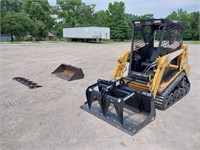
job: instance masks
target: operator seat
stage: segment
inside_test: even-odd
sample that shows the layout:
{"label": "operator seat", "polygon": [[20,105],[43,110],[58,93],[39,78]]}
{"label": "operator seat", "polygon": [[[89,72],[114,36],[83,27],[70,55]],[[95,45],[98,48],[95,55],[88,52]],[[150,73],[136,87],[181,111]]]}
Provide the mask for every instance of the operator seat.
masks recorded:
{"label": "operator seat", "polygon": [[150,66],[153,62],[155,62],[158,56],[159,56],[159,52],[157,47],[152,47],[150,48],[146,51],[142,51],[142,55],[145,56],[143,57],[147,59],[145,61],[141,63],[141,65],[146,67]]}

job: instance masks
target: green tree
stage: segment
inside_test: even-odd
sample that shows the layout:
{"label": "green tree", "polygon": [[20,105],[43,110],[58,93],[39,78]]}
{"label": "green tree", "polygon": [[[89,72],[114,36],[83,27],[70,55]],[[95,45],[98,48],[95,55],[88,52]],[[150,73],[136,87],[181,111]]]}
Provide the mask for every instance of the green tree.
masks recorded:
{"label": "green tree", "polygon": [[132,14],[128,14],[126,13],[125,15],[126,21],[128,25],[127,32],[127,39],[132,39],[132,31],[133,27],[132,23],[133,19],[133,15]]}
{"label": "green tree", "polygon": [[24,0],[23,2],[23,6],[24,10],[30,17],[34,22],[37,27],[38,31],[33,35],[35,36],[39,39],[42,39],[42,37],[46,37],[47,36],[47,32],[51,30],[52,29],[54,24],[54,20],[51,16],[53,12],[53,8],[49,5],[48,0]]}
{"label": "green tree", "polygon": [[65,23],[61,22],[57,22],[54,27],[54,31],[56,32],[57,37],[62,38],[63,36],[63,28],[69,28],[69,25]]}
{"label": "green tree", "polygon": [[198,10],[197,12],[193,12],[189,14],[190,29],[192,29],[191,32],[192,40],[200,40],[200,13]]}
{"label": "green tree", "polygon": [[93,16],[95,5],[87,5],[80,0],[57,0],[56,13],[59,19],[60,19],[64,22],[63,23],[67,24],[72,27],[83,26],[88,26],[92,24],[93,22]]}
{"label": "green tree", "polygon": [[2,0],[0,1],[1,11],[1,16],[3,19],[6,15],[7,14],[13,12],[21,12],[22,10],[22,0]]}
{"label": "green tree", "polygon": [[55,13],[57,17],[57,22],[55,25],[56,35],[59,37],[61,37],[63,31],[61,30],[65,27],[75,27],[90,26],[94,24],[94,19],[95,21],[94,14],[93,16],[94,12],[95,5],[87,5],[80,0],[57,0],[56,3],[57,4],[55,7]]}
{"label": "green tree", "polygon": [[171,14],[167,16],[168,19],[177,20],[182,22],[184,28],[183,39],[186,40],[198,40],[199,38],[199,32],[200,28],[199,21],[199,11],[195,12],[189,13],[187,11],[180,9],[176,12],[175,11],[171,13]]}
{"label": "green tree", "polygon": [[45,12],[40,3],[36,2],[32,2],[29,11],[28,9],[28,13],[29,15],[32,20],[36,20],[43,21],[44,22],[46,18],[45,19],[46,15],[45,17]]}
{"label": "green tree", "polygon": [[94,14],[95,5],[91,4],[93,5],[87,5],[84,3],[82,3],[78,14],[78,24],[75,26],[91,26],[94,22],[95,19],[93,14]]}
{"label": "green tree", "polygon": [[[0,24],[1,24],[0,26],[2,27],[2,22],[3,22],[5,16],[9,13],[21,12],[22,10],[22,0],[2,0],[0,1],[1,11],[0,20],[1,20]],[[2,35],[3,34],[6,34],[5,30],[2,28],[1,30]]]}
{"label": "green tree", "polygon": [[108,11],[109,13],[109,17],[111,32],[111,38],[116,40],[120,40],[122,41],[126,39],[128,39],[129,35],[128,30],[129,27],[125,16],[125,4],[122,2],[116,2],[112,3],[109,3]]}
{"label": "green tree", "polygon": [[80,9],[82,2],[81,0],[58,0],[56,1],[57,7],[56,5],[57,11],[56,10],[58,18],[59,19],[63,21],[61,22],[68,24],[73,27],[78,25],[79,23],[79,15]]}
{"label": "green tree", "polygon": [[96,26],[99,26],[104,27],[109,26],[109,14],[107,10],[106,11],[102,10],[99,11],[95,13],[94,14],[93,16],[94,20],[93,24]]}
{"label": "green tree", "polygon": [[170,19],[178,20],[178,16],[176,12],[174,10],[170,15],[169,14],[167,18]]}
{"label": "green tree", "polygon": [[49,4],[48,0],[23,0],[23,9],[24,9],[26,13],[30,15],[32,10],[31,11],[31,6],[35,6],[34,2],[35,3],[38,3],[43,10],[44,11],[48,14],[50,12],[51,8],[51,6]]}
{"label": "green tree", "polygon": [[188,11],[185,11],[181,9],[179,9],[177,13],[178,19],[183,22],[184,32],[184,39],[187,40],[192,39],[192,38],[191,29],[192,31],[189,20],[189,16],[187,12]]}
{"label": "green tree", "polygon": [[131,19],[131,23],[133,20],[141,20],[150,19],[154,19],[154,15],[152,14],[136,15],[132,14],[128,14],[130,19]]}
{"label": "green tree", "polygon": [[41,39],[47,37],[46,25],[41,21],[35,21],[34,24],[36,28],[35,32],[32,33],[32,35],[36,37],[36,40],[43,40]]}
{"label": "green tree", "polygon": [[2,27],[5,31],[6,33],[10,33],[12,38],[12,42],[13,40],[13,35],[17,37],[17,38],[21,40],[24,36],[30,33],[32,34],[32,33],[36,32],[36,29],[33,22],[26,14],[22,13],[8,13],[4,18],[3,22]]}

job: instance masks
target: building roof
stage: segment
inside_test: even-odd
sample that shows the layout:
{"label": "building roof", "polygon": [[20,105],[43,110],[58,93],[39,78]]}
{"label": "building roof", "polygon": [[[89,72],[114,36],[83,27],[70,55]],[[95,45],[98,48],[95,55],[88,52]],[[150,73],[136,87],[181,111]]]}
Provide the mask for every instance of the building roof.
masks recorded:
{"label": "building roof", "polygon": [[48,36],[53,37],[55,36],[53,33],[49,32],[48,31]]}

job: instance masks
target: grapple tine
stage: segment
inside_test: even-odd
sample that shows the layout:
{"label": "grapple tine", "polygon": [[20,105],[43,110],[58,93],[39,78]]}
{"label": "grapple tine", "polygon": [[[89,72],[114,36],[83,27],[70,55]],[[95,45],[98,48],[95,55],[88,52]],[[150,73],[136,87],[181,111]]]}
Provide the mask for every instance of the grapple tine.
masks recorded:
{"label": "grapple tine", "polygon": [[104,102],[104,116],[105,116],[109,108],[111,102],[109,101],[111,100],[108,100]]}
{"label": "grapple tine", "polygon": [[95,94],[91,91],[93,91],[93,87],[97,86],[97,82],[96,84],[94,84],[90,86],[86,89],[86,95],[87,99],[88,107],[91,108],[92,102],[96,100],[95,97],[97,97],[93,95]]}
{"label": "grapple tine", "polygon": [[98,102],[103,113],[104,116],[105,113],[104,112],[103,101],[102,96],[99,100],[98,98]]}
{"label": "grapple tine", "polygon": [[88,91],[86,91],[87,98],[87,102],[90,109],[92,104],[93,101],[91,95],[92,94]]}
{"label": "grapple tine", "polygon": [[122,126],[123,124],[123,105],[120,101],[120,103],[114,103],[114,107],[117,113],[117,115]]}

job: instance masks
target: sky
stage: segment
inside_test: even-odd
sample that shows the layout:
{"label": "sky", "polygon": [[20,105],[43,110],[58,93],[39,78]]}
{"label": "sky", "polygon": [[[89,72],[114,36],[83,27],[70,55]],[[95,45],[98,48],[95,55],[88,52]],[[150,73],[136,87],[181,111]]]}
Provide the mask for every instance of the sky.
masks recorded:
{"label": "sky", "polygon": [[[108,8],[108,4],[111,2],[118,1],[123,1],[125,4],[126,9],[126,13],[130,13],[136,15],[143,15],[148,13],[153,14],[154,14],[154,18],[164,18],[168,16],[171,12],[176,11],[179,9],[181,9],[185,10],[189,12],[198,11],[200,11],[200,0],[82,0],[82,2],[84,2],[87,4],[96,4],[95,11],[104,10],[105,10]],[[48,0],[51,6],[56,4],[56,0]]]}

